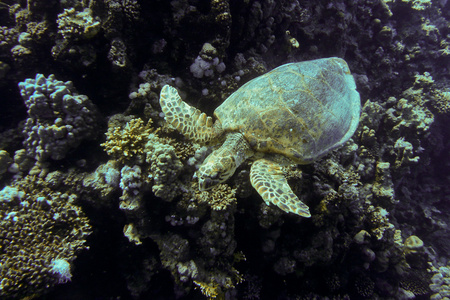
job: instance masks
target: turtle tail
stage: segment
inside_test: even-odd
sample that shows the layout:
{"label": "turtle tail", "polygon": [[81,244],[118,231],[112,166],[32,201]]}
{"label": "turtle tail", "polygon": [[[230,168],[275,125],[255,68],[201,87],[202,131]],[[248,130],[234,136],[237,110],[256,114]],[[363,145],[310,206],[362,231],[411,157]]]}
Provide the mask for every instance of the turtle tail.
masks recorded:
{"label": "turtle tail", "polygon": [[160,104],[165,117],[166,121],[172,125],[187,138],[195,142],[203,144],[209,144],[213,141],[220,135],[221,131],[218,125],[213,125],[213,119],[200,111],[184,102],[179,95],[177,90],[173,87],[166,84],[162,89],[160,95]]}

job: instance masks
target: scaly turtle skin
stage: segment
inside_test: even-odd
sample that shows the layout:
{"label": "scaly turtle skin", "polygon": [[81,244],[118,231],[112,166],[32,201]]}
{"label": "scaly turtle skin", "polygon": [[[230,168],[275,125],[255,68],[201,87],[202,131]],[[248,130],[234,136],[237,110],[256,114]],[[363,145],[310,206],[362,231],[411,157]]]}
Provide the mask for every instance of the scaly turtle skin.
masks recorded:
{"label": "scaly turtle skin", "polygon": [[246,83],[223,102],[215,111],[216,122],[210,117],[182,101],[176,89],[167,85],[161,90],[160,104],[166,120],[192,141],[204,144],[218,144],[224,140],[223,144],[209,155],[197,172],[200,189],[204,190],[227,180],[244,160],[251,158],[255,160],[252,165],[250,175],[252,185],[262,197],[266,204],[273,203],[286,212],[292,212],[304,217],[310,217],[309,208],[292,191],[283,174],[281,166],[291,163],[302,164],[310,163],[345,143],[354,133],[358,125],[361,107],[359,94],[356,90],[355,82],[345,61],[334,57],[283,65]]}

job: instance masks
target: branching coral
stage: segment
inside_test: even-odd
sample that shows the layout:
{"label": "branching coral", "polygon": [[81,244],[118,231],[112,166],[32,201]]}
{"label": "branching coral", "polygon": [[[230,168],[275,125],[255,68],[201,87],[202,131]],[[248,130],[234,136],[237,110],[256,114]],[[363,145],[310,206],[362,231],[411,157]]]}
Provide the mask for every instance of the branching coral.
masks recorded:
{"label": "branching coral", "polygon": [[192,189],[194,192],[195,197],[199,203],[206,203],[214,210],[225,210],[230,206],[236,204],[236,198],[235,194],[237,189],[232,189],[229,185],[225,184],[219,184],[214,187],[208,191],[200,191],[198,188],[198,182],[192,182]]}
{"label": "branching coral", "polygon": [[[147,142],[149,134],[155,130],[151,127],[152,123],[151,118],[144,126],[144,121],[139,118],[135,118],[131,116],[127,117],[123,117],[122,115],[117,115],[111,118],[108,123],[108,130],[106,133],[107,141],[101,144],[101,145],[108,154],[121,162],[132,161],[142,162],[144,158],[142,150],[145,146]],[[122,126],[121,119],[127,120],[126,124]]]}

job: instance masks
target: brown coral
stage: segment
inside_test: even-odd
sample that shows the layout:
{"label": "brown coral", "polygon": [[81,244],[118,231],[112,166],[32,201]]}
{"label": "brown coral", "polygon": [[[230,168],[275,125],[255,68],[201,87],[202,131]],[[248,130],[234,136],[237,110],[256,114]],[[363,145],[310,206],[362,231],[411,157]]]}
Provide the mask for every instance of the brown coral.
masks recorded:
{"label": "brown coral", "polygon": [[195,193],[195,197],[199,203],[206,203],[214,210],[223,210],[227,209],[231,205],[236,204],[236,196],[235,198],[236,189],[232,189],[229,185],[225,184],[219,184],[215,186],[210,190],[206,191],[200,191],[198,187],[198,182],[192,182],[192,189]]}
{"label": "brown coral", "polygon": [[120,118],[127,118],[122,116],[117,115],[108,121],[108,130],[106,133],[107,141],[101,144],[101,145],[108,154],[122,162],[136,159],[138,161],[143,161],[143,155],[142,151],[147,143],[149,134],[154,131],[151,126],[152,122],[151,119],[144,126],[144,121],[139,118],[128,117],[129,121],[124,125],[120,125]]}
{"label": "brown coral", "polygon": [[0,271],[1,282],[0,287],[0,297],[22,298],[31,295],[38,295],[43,293],[50,287],[71,278],[61,278],[52,271],[52,262],[56,260],[73,261],[80,250],[85,249],[86,238],[90,233],[90,227],[87,219],[82,211],[75,203],[77,196],[73,194],[57,192],[50,189],[45,180],[28,176],[12,186],[5,187],[0,193],[0,231],[2,235],[0,242],[0,263],[2,267]]}

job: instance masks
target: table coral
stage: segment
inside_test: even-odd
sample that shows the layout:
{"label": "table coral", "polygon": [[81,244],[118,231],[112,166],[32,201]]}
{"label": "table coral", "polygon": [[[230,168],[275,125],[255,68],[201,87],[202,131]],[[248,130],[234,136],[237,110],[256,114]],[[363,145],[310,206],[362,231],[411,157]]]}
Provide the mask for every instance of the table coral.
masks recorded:
{"label": "table coral", "polygon": [[63,159],[68,151],[78,146],[82,140],[94,137],[96,134],[94,130],[97,124],[98,113],[96,108],[86,95],[78,94],[71,81],[64,82],[56,80],[55,76],[50,74],[47,78],[41,74],[37,74],[35,78],[31,78],[19,83],[20,92],[23,99],[28,110],[28,118],[25,123],[24,130],[25,138],[24,145],[28,152],[28,155],[39,161],[44,161],[50,157],[56,160]]}

